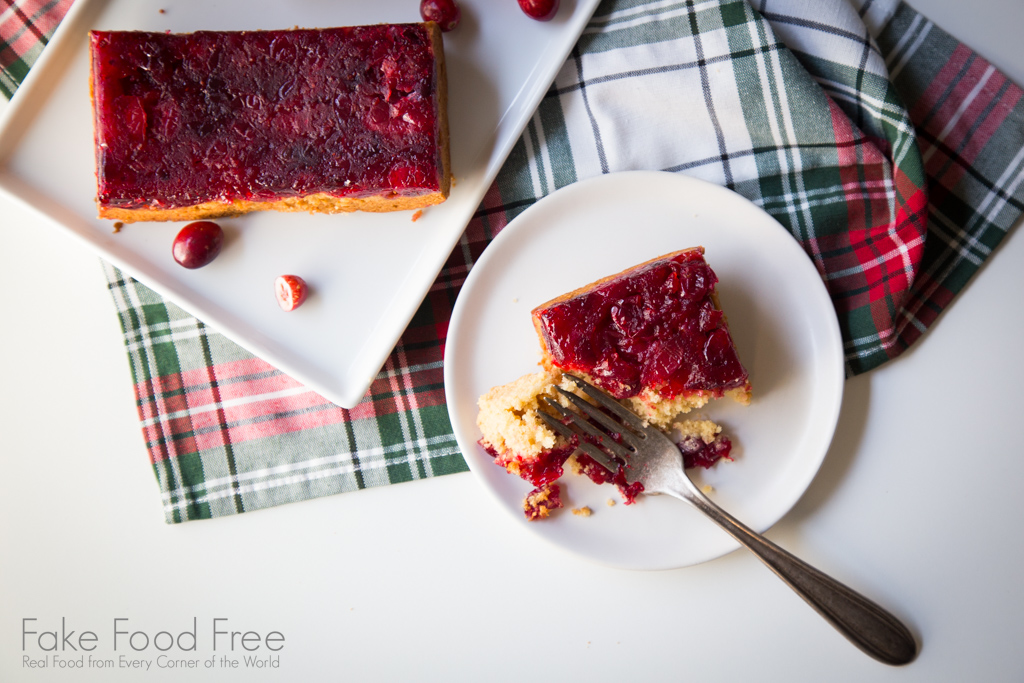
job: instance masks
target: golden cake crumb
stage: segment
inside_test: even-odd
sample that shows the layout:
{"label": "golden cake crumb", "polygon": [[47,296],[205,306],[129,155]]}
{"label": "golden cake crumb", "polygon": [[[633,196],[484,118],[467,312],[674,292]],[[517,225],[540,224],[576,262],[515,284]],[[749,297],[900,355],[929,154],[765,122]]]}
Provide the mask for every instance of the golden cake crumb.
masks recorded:
{"label": "golden cake crumb", "polygon": [[606,501],[607,506],[612,507],[616,505],[616,501],[614,499],[610,498]]}
{"label": "golden cake crumb", "polygon": [[589,517],[592,513],[592,510],[588,506],[584,506],[580,508],[573,508],[572,513],[577,516]]}
{"label": "golden cake crumb", "polygon": [[538,415],[541,396],[546,396],[564,406],[570,405],[554,388],[559,385],[566,390],[581,393],[569,379],[563,377],[559,370],[546,370],[536,373],[525,375],[510,383],[493,388],[478,400],[479,411],[477,423],[483,436],[482,442],[500,456],[534,458],[543,452],[565,444],[565,440],[551,431]]}
{"label": "golden cake crumb", "polygon": [[421,218],[423,214],[423,210],[422,209],[418,209],[412,214],[411,219],[414,223],[415,222]]}
{"label": "golden cake crumb", "polygon": [[669,399],[663,398],[656,390],[645,388],[636,396],[626,399],[627,405],[647,423],[657,426],[663,429],[668,427],[672,419],[683,413],[687,413],[692,410],[701,408],[711,400],[711,395],[700,391],[689,395],[682,395]]}
{"label": "golden cake crumb", "polygon": [[672,423],[671,427],[679,432],[682,438],[691,437],[700,438],[704,443],[709,444],[713,442],[716,437],[722,430],[720,426],[710,420],[704,419],[698,419],[692,420],[688,419]]}

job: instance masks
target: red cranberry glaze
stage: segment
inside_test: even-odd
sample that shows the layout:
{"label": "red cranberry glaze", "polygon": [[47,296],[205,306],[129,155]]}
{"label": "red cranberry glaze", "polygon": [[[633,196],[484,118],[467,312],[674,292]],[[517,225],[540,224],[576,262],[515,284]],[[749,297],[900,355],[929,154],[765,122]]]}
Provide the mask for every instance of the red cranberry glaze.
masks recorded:
{"label": "red cranberry glaze", "polygon": [[558,484],[548,483],[537,487],[528,494],[524,501],[524,513],[528,521],[535,521],[549,516],[552,511],[563,507],[563,503],[560,497],[560,488]]}
{"label": "red cranberry glaze", "polygon": [[[578,442],[575,436],[571,441],[564,446],[547,451],[543,451],[537,456],[528,460],[524,460],[520,457],[514,455],[514,459],[518,461],[518,472],[520,477],[537,487],[554,482],[564,474],[564,464],[576,448]],[[499,461],[498,464],[504,467],[501,456],[490,445],[480,442],[489,455]]]}
{"label": "red cranberry glaze", "polygon": [[266,201],[317,193],[358,197],[390,192],[407,197],[437,192],[441,182],[441,162],[438,152],[439,123],[435,111],[438,83],[431,40],[425,23],[327,29],[173,34],[139,32],[91,32],[96,128],[98,199],[103,206],[132,209],[142,207],[178,208],[211,201]]}
{"label": "red cranberry glaze", "polygon": [[619,399],[637,395],[645,387],[655,388],[665,399],[692,392],[709,392],[717,397],[729,389],[746,385],[748,377],[738,358],[721,311],[716,308],[711,297],[718,279],[698,250],[691,250],[638,267],[586,292],[534,312],[553,363],[565,371],[588,374],[595,383]]}
{"label": "red cranberry glaze", "polygon": [[688,469],[697,467],[710,468],[720,460],[732,460],[730,454],[732,445],[730,440],[723,436],[718,436],[710,443],[706,443],[701,439],[693,436],[685,438],[678,446],[683,454],[684,467]]}
{"label": "red cranberry glaze", "polygon": [[637,481],[631,484],[627,482],[624,465],[620,464],[618,468],[614,473],[599,464],[587,454],[581,452],[576,454],[578,473],[588,477],[595,483],[599,485],[609,483],[614,484],[618,489],[626,505],[634,504],[636,498],[644,489],[642,482]]}

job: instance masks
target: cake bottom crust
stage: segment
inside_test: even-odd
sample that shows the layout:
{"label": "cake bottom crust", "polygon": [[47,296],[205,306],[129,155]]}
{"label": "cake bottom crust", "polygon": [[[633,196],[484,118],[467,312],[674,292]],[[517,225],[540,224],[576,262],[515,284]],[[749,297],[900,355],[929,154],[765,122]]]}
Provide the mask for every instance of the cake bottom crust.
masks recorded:
{"label": "cake bottom crust", "polygon": [[98,205],[98,218],[116,220],[128,223],[144,221],[189,221],[237,216],[256,211],[302,212],[332,214],[360,211],[377,213],[410,210],[427,207],[445,202],[449,191],[445,188],[440,191],[425,195],[411,197],[399,196],[337,197],[326,192],[298,197],[291,197],[269,202],[235,200],[228,202],[214,201],[183,207],[165,209],[146,207],[130,209]]}

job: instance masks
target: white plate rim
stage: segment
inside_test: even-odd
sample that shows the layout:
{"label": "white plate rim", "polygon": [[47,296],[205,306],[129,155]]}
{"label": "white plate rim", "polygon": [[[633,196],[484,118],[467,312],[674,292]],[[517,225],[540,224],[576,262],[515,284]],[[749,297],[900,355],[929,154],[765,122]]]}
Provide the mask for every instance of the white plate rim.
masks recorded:
{"label": "white plate rim", "polygon": [[[624,171],[586,179],[560,189],[536,202],[507,225],[484,251],[468,275],[454,307],[446,344],[444,368],[444,382],[451,422],[457,441],[470,469],[499,506],[506,510],[515,522],[554,546],[586,559],[617,568],[645,570],[671,569],[703,563],[733,551],[739,547],[738,541],[727,537],[714,549],[687,561],[634,561],[629,558],[611,560],[565,544],[546,531],[548,520],[527,523],[520,508],[500,494],[488,480],[495,471],[501,476],[512,477],[493,464],[476,441],[480,435],[475,423],[475,397],[466,390],[461,361],[471,349],[473,328],[469,312],[483,280],[502,265],[509,244],[524,230],[559,203],[567,203],[583,197],[597,204],[639,200],[658,201],[668,186],[702,193],[762,215],[781,248],[787,251],[804,278],[812,277],[814,284],[807,290],[808,306],[818,312],[822,338],[820,384],[822,405],[819,435],[816,444],[804,457],[792,487],[794,491],[771,518],[750,526],[762,534],[792,509],[814,479],[830,447],[841,409],[845,372],[841,332],[830,297],[813,264],[796,240],[772,217],[748,200],[726,188],[685,175],[658,171]],[[650,187],[660,188],[652,196],[637,197],[636,193]],[[510,381],[537,368],[526,367],[503,381]]]}

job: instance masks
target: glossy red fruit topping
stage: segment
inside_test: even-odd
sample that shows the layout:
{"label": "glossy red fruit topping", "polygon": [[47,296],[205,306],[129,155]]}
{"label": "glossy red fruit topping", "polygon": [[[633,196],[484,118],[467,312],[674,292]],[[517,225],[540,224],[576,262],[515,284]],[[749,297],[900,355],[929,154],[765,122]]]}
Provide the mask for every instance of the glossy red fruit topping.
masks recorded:
{"label": "glossy red fruit topping", "polygon": [[625,273],[592,290],[535,312],[553,363],[565,371],[586,373],[602,388],[620,399],[637,395],[645,386],[656,390],[666,399],[690,392],[703,391],[715,396],[747,383],[748,377],[738,358],[723,317],[712,298],[717,278],[699,251],[690,250]]}
{"label": "glossy red fruit topping", "polygon": [[677,445],[682,453],[685,468],[701,467],[707,469],[711,467],[721,459],[732,460],[730,454],[732,445],[729,438],[722,436],[718,436],[710,443],[706,443],[700,438],[689,436]]}
{"label": "glossy red fruit topping", "polygon": [[546,21],[552,19],[556,14],[559,8],[559,0],[518,0],[519,5],[524,13],[534,19],[541,21]]}
{"label": "glossy red fruit topping", "polygon": [[278,303],[284,311],[291,311],[297,308],[306,300],[308,293],[308,287],[305,281],[301,277],[294,275],[282,275],[275,279],[275,292]]}
{"label": "glossy red fruit topping", "polygon": [[461,18],[461,12],[459,7],[455,0],[421,0],[420,9],[421,17],[426,21],[432,21],[438,24],[443,32],[447,32],[452,30],[457,27]]}
{"label": "glossy red fruit topping", "polygon": [[194,269],[207,265],[220,253],[223,243],[224,234],[222,228],[216,223],[209,221],[199,221],[188,224],[179,231],[172,244],[172,253],[174,260],[185,268]]}
{"label": "glossy red fruit topping", "polygon": [[[534,458],[526,459],[516,455],[510,459],[516,461],[516,467],[521,478],[538,487],[555,481],[563,475],[563,466],[578,444],[577,438],[573,437],[571,441],[564,446],[543,452]],[[480,440],[480,445],[487,451],[490,456],[498,461],[502,457],[489,445]],[[505,465],[499,462],[500,467]]]}
{"label": "glossy red fruit topping", "polygon": [[441,183],[437,102],[439,81],[430,34],[423,23],[292,30],[165,34],[129,31],[91,33],[97,140],[98,198],[102,207],[166,209],[239,199],[259,202],[319,193],[360,198],[389,191],[401,196],[419,196],[438,191]]}
{"label": "glossy red fruit topping", "polygon": [[533,521],[548,517],[553,510],[564,507],[560,497],[560,488],[558,484],[552,483],[547,483],[536,488],[529,493],[524,501],[524,512],[527,519]]}

